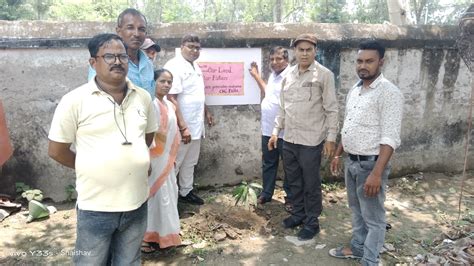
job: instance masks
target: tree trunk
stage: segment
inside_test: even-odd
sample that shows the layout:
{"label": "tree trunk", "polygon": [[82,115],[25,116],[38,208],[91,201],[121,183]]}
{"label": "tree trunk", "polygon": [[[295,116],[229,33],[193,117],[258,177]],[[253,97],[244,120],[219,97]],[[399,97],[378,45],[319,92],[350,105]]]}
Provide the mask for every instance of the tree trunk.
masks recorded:
{"label": "tree trunk", "polygon": [[219,22],[219,16],[220,10],[218,10],[218,7],[215,1],[214,0],[210,0],[210,4],[213,6],[214,14],[214,18],[215,22]]}
{"label": "tree trunk", "polygon": [[236,13],[237,5],[236,0],[233,0],[232,3],[231,19],[230,22],[234,22],[236,19]]}
{"label": "tree trunk", "polygon": [[412,0],[413,5],[414,9],[415,17],[415,24],[421,24],[421,18],[422,12],[426,4],[426,0]]}
{"label": "tree trunk", "polygon": [[204,0],[204,4],[203,15],[203,21],[206,21],[207,16],[208,4],[209,6],[208,0]]}
{"label": "tree trunk", "polygon": [[282,13],[283,5],[282,0],[276,0],[275,3],[273,10],[273,22],[281,22],[282,18]]}
{"label": "tree trunk", "polygon": [[387,4],[390,22],[391,23],[397,25],[404,25],[408,24],[407,13],[408,7],[407,9],[405,5],[403,5],[401,0],[387,0]]}
{"label": "tree trunk", "polygon": [[157,22],[160,23],[162,22],[163,5],[163,4],[161,0],[158,1],[159,8],[157,16]]}

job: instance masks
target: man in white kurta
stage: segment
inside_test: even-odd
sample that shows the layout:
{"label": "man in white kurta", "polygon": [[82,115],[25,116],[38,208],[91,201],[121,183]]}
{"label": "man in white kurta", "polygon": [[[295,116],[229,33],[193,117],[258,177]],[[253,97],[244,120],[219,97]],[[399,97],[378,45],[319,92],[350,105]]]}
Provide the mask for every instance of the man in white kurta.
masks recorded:
{"label": "man in white kurta", "polygon": [[[205,130],[204,121],[206,117],[208,125],[212,125],[212,117],[207,111],[205,105],[205,96],[203,75],[195,60],[199,57],[201,48],[199,38],[194,35],[187,35],[183,37],[181,44],[181,53],[177,53],[176,56],[165,64],[164,68],[172,72],[173,76],[173,85],[169,93],[168,98],[172,101],[176,101],[178,107],[182,114],[182,119],[178,114],[178,120],[185,120],[183,121],[178,121],[179,128],[184,144],[179,147],[178,154],[176,160],[176,171],[178,176],[179,192],[179,201],[187,203],[201,205],[205,202],[193,192],[194,170],[199,158],[201,140],[204,136]],[[190,142],[187,140],[190,136]]]}
{"label": "man in white kurta", "polygon": [[[279,112],[280,104],[280,96],[282,84],[284,78],[290,69],[289,64],[289,57],[288,50],[280,46],[276,46],[271,49],[269,55],[270,66],[271,72],[267,83],[261,78],[258,72],[258,65],[253,61],[249,70],[250,74],[255,80],[263,97],[261,105],[262,159],[262,172],[263,188],[257,200],[258,204],[264,204],[271,201],[274,192],[277,176],[279,162],[283,149],[283,141],[284,129],[279,132],[277,143],[277,149],[269,151],[267,145],[273,130],[275,118]],[[285,210],[292,212],[291,194],[285,177],[283,185],[286,194],[285,201]]]}

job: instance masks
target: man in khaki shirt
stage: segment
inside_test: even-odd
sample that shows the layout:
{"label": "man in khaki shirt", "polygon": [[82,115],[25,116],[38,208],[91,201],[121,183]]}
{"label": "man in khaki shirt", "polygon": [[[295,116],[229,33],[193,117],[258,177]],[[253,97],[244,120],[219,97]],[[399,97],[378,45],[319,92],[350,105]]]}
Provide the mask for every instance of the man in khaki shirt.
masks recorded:
{"label": "man in khaki shirt", "polygon": [[324,145],[324,154],[331,157],[335,149],[335,143],[338,126],[338,110],[334,82],[334,75],[331,71],[315,61],[317,37],[312,34],[303,34],[298,36],[294,42],[294,53],[298,64],[289,71],[282,85],[282,91],[280,97],[280,109],[275,121],[275,126],[268,144],[270,150],[276,147],[277,137],[281,129],[285,130],[283,138],[283,163],[294,205],[292,215],[283,221],[283,227],[292,228],[302,224],[303,228],[298,233],[298,240],[310,240],[320,231],[318,218],[322,210],[322,203],[320,169],[321,155]]}

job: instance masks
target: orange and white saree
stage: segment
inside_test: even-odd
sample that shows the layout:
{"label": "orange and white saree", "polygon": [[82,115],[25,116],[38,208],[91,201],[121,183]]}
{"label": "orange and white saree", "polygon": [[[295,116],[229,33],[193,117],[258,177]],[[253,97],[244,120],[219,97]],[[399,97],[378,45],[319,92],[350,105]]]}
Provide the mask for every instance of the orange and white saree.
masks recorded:
{"label": "orange and white saree", "polygon": [[179,144],[181,140],[178,128],[174,105],[165,98],[162,103],[156,98],[154,99],[155,111],[159,117],[160,125],[158,131],[155,136],[154,142],[150,151],[152,171],[149,180],[150,193],[148,201],[148,212],[147,229],[144,238],[144,242],[149,242],[158,243],[160,248],[181,245],[180,230],[180,224],[177,206],[178,196],[178,189],[174,166]]}

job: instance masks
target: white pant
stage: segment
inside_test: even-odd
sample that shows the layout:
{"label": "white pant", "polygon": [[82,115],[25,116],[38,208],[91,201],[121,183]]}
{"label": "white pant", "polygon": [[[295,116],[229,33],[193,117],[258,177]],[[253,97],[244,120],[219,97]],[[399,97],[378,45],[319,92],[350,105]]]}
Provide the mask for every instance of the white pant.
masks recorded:
{"label": "white pant", "polygon": [[178,152],[176,159],[176,174],[178,177],[179,191],[179,195],[186,196],[193,188],[194,172],[194,168],[198,161],[200,150],[201,139],[196,140],[191,140],[191,142],[187,144],[181,143],[179,147]]}

